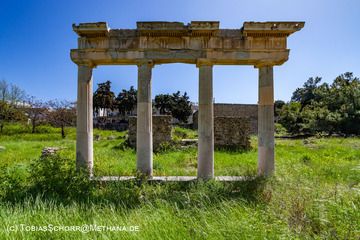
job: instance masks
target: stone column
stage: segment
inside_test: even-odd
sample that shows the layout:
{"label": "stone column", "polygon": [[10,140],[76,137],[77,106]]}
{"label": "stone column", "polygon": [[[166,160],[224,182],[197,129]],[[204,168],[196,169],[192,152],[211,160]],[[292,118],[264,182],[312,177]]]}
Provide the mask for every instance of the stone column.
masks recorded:
{"label": "stone column", "polygon": [[214,177],[214,131],[213,108],[213,88],[212,69],[212,65],[208,64],[207,65],[201,64],[196,65],[199,69],[199,103],[198,126],[198,161],[197,174],[198,178],[207,179]]}
{"label": "stone column", "polygon": [[92,77],[92,67],[85,65],[78,65],[78,81],[77,104],[77,123],[76,134],[77,132],[76,141],[76,166],[78,170],[82,169],[87,171],[91,177],[93,173],[93,106],[93,100]]}
{"label": "stone column", "polygon": [[140,173],[148,176],[152,176],[153,170],[153,150],[152,127],[152,110],[151,87],[151,75],[153,64],[150,60],[150,62],[142,62],[138,64],[138,81],[137,104],[137,138],[136,142],[137,160],[137,169]]}
{"label": "stone column", "polygon": [[273,78],[273,66],[264,66],[259,68],[259,90],[258,113],[258,174],[266,176],[271,175],[274,171],[274,101]]}

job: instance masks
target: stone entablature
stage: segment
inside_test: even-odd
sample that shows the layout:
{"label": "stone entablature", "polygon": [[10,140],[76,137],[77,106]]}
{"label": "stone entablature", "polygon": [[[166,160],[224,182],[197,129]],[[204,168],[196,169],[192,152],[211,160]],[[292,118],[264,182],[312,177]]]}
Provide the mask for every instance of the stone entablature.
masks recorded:
{"label": "stone entablature", "polygon": [[288,59],[289,50],[286,45],[286,40],[289,35],[299,30],[304,26],[304,22],[245,22],[241,29],[220,29],[218,21],[193,21],[188,24],[177,22],[137,22],[137,29],[110,29],[106,22],[92,23],[83,23],[72,27],[79,36],[78,43],[78,49],[71,49],[71,59],[78,64],[88,64],[92,66],[114,64],[138,64],[139,60],[150,59],[154,64],[169,63],[188,63],[197,64],[199,59],[204,59],[209,61],[213,64],[238,65],[280,65]]}

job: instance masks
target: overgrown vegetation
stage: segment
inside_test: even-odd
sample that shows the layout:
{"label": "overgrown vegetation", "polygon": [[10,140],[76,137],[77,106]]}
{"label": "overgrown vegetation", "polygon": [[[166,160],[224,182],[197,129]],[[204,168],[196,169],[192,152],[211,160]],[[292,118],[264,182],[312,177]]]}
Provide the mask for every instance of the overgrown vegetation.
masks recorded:
{"label": "overgrown vegetation", "polygon": [[[39,128],[38,133],[30,134],[31,130],[19,126],[9,125],[0,137],[0,146],[5,147],[0,152],[0,224],[4,226],[0,233],[0,239],[71,239],[85,238],[136,239],[277,239],[355,239],[359,238],[360,200],[359,184],[360,180],[360,138],[310,138],[303,140],[276,140],[276,175],[268,180],[250,178],[256,174],[257,138],[251,138],[254,149],[248,152],[239,153],[220,151],[215,152],[215,175],[237,175],[250,176],[246,181],[235,183],[206,182],[151,184],[141,181],[103,183],[90,181],[87,177],[76,172],[74,148],[75,132],[74,128],[69,128],[65,140],[58,134],[59,130],[48,126]],[[101,131],[95,129],[94,134],[101,136],[100,140],[94,142],[96,175],[133,175],[135,167],[135,152],[131,149],[119,149],[113,148],[124,141],[125,132]],[[171,150],[156,154],[154,158],[154,175],[196,175],[196,148]],[[8,232],[5,227],[20,224],[32,225],[74,225],[93,224],[111,226],[136,225],[140,228],[139,232],[56,232]],[[44,146],[64,146],[57,156],[41,158],[40,153]],[[178,128],[174,130],[179,138],[196,138],[195,131]]]}
{"label": "overgrown vegetation", "polygon": [[351,73],[347,72],[337,77],[330,85],[326,83],[320,84],[322,78],[310,78],[304,83],[303,87],[295,90],[290,102],[286,104],[278,104],[282,101],[278,101],[275,105],[275,113],[278,117],[278,121],[286,128],[288,132],[295,135],[299,134],[308,135],[313,135],[319,133],[330,135],[334,134],[349,135],[360,135],[360,80]]}

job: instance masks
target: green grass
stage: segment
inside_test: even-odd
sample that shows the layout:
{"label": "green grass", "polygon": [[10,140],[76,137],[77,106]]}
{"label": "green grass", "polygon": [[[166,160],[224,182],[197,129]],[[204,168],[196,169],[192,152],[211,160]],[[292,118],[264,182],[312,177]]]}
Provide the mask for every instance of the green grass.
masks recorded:
{"label": "green grass", "polygon": [[[57,198],[29,196],[20,200],[0,201],[0,239],[360,239],[360,138],[312,138],[305,140],[276,139],[276,175],[265,181],[260,179],[233,184],[227,184],[209,181],[189,184],[174,183],[160,184],[130,183],[119,183],[95,186],[94,191],[82,200],[71,198],[66,201]],[[75,158],[75,129],[68,129],[67,139],[62,139],[59,130],[44,126],[37,134],[28,133],[28,129],[17,126],[7,126],[8,130],[0,138],[0,146],[4,146],[6,150],[0,150],[0,167],[9,169],[9,176],[15,176],[8,184],[16,193],[18,178],[25,179],[23,185],[27,184],[26,176],[31,162],[39,158],[42,148],[46,146],[63,146],[60,155],[71,160]],[[125,132],[101,131],[95,130],[94,134],[99,134],[102,140],[94,141],[95,167],[95,175],[133,175],[135,170],[135,152],[131,149],[122,150],[118,147],[124,140]],[[252,136],[251,141],[253,149],[247,152],[215,151],[215,175],[252,175],[256,173],[257,151],[257,138]],[[196,175],[197,150],[194,148],[183,150],[170,150],[154,154],[154,175]],[[112,226],[139,226],[140,232],[113,232],[109,231],[84,233],[78,232],[8,232],[5,228],[19,224],[42,226],[50,224],[67,226],[89,224]],[[175,128],[177,138],[196,138],[196,133],[188,129]],[[108,136],[115,136],[114,140],[107,140]]]}

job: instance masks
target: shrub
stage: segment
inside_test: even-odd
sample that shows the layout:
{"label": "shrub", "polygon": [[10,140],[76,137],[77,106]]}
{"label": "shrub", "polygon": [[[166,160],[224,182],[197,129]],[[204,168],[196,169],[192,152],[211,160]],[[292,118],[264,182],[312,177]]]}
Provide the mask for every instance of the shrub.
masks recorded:
{"label": "shrub", "polygon": [[16,201],[22,199],[26,194],[26,174],[21,170],[23,169],[15,165],[14,167],[2,166],[0,169],[0,200],[5,201]]}
{"label": "shrub", "polygon": [[29,173],[30,173],[29,180],[30,185],[29,192],[33,195],[42,195],[43,197],[47,197],[59,199],[67,201],[68,200],[78,200],[82,201],[90,198],[94,190],[93,185],[88,176],[85,172],[79,172],[75,170],[75,161],[70,159],[60,157],[56,154],[51,156],[41,157],[31,163]]}

